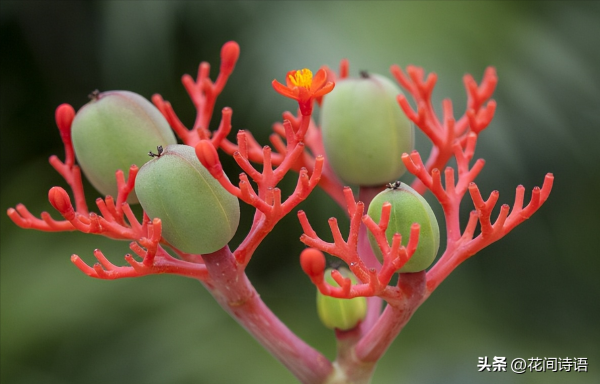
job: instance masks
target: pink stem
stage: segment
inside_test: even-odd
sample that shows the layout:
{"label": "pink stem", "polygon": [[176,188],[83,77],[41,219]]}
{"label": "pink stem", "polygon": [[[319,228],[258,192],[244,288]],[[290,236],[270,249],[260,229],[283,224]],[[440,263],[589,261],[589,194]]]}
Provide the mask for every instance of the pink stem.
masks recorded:
{"label": "pink stem", "polygon": [[416,273],[408,273],[400,274],[398,285],[401,289],[405,296],[397,302],[389,303],[375,325],[357,344],[355,348],[356,356],[360,361],[367,362],[375,362],[380,359],[415,311],[425,299],[426,291],[425,287],[426,273],[424,271]]}
{"label": "pink stem", "polygon": [[304,342],[288,329],[269,309],[264,303],[244,273],[243,267],[238,264],[227,246],[220,250],[203,256],[210,278],[204,284],[220,305],[262,345],[297,377],[301,383],[309,384],[322,383],[331,374],[333,367],[327,358]]}
{"label": "pink stem", "polygon": [[[352,363],[349,357],[354,355],[351,351],[362,336],[368,333],[376,324],[381,314],[382,306],[382,298],[375,296],[367,297],[367,315],[351,338],[347,333],[336,333],[338,348],[338,356],[336,361],[348,369],[352,366],[360,366]],[[360,225],[357,249],[359,256],[368,268],[380,269],[381,265],[372,251],[367,235],[368,230],[362,222]],[[359,191],[359,201],[364,202],[366,208],[374,197],[381,191],[382,187],[361,187]],[[374,366],[363,373],[372,372]]]}
{"label": "pink stem", "polygon": [[[381,267],[381,263],[377,259],[370,245],[368,237],[368,231],[365,225],[362,222],[359,229],[358,252],[362,260],[368,268],[374,268],[378,271]],[[381,298],[374,296],[369,298],[368,299],[368,311],[367,316],[361,326],[364,333],[371,329],[381,314],[382,300]],[[383,190],[383,187],[361,187],[359,191],[359,201],[362,201],[365,205],[365,210],[367,210],[370,203],[377,194]]]}

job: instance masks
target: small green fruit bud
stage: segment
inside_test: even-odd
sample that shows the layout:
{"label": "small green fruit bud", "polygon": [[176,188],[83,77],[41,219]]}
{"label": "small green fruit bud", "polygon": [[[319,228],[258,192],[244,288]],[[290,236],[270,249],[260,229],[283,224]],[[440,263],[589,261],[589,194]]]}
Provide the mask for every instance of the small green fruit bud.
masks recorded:
{"label": "small green fruit bud", "polygon": [[334,171],[344,182],[357,185],[381,185],[397,179],[406,171],[401,158],[402,154],[412,151],[414,143],[414,128],[396,101],[396,96],[402,93],[396,84],[383,76],[363,73],[361,78],[350,78],[339,81],[333,91],[324,97],[321,110],[321,127],[326,155]]}
{"label": "small green fruit bud", "polygon": [[[334,329],[339,329],[344,331],[349,330],[357,326],[359,322],[365,318],[367,309],[366,297],[359,297],[348,299],[335,298],[323,295],[317,290],[317,309],[318,315],[321,321],[327,328]],[[338,270],[344,278],[350,278],[353,284],[357,284],[357,280],[353,273],[344,267]],[[333,286],[339,286],[331,276],[332,269],[325,270],[325,281]]]}
{"label": "small green fruit bud", "polygon": [[[373,198],[368,210],[368,215],[376,222],[380,221],[382,207],[385,202],[389,202],[392,206],[386,235],[389,245],[395,233],[400,233],[402,237],[402,245],[406,246],[408,242],[412,224],[417,222],[420,226],[420,230],[417,249],[409,261],[401,268],[398,272],[419,272],[429,267],[434,260],[439,248],[440,234],[437,220],[430,206],[422,196],[408,185],[400,182],[391,183],[388,188]],[[377,257],[382,261],[382,254],[373,235],[369,231],[369,238],[371,246]]]}
{"label": "small green fruit bud", "polygon": [[[140,95],[126,91],[111,91],[100,93],[95,92],[91,95],[92,100],[78,111],[72,123],[72,141],[78,162],[89,181],[99,192],[105,195],[117,196],[117,187],[115,172],[121,168],[127,178],[130,166],[134,164],[140,167],[150,159],[147,155],[149,151],[159,145],[165,146],[176,143],[176,139],[166,120],[156,107]],[[128,203],[134,203],[138,202],[134,193],[129,196]]]}
{"label": "small green fruit bud", "polygon": [[162,220],[163,237],[171,244],[180,250],[188,253],[205,254],[217,251],[226,245],[236,232],[239,223],[240,213],[238,199],[227,191],[202,165],[196,156],[194,148],[186,145],[170,145],[158,153],[141,168],[136,178],[135,189],[142,207],[151,218],[158,218]]}

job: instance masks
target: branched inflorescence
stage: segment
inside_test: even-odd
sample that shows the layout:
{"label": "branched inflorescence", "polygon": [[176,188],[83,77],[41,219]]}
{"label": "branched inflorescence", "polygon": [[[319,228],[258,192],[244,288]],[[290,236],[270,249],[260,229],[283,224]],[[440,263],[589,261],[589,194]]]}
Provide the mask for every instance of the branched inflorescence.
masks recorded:
{"label": "branched inflorescence", "polygon": [[[375,223],[368,215],[364,214],[364,202],[356,203],[351,189],[347,187],[343,189],[347,203],[347,211],[350,217],[350,229],[347,242],[343,239],[336,218],[329,219],[329,225],[331,229],[334,242],[330,243],[323,241],[311,227],[304,211],[299,211],[298,216],[304,232],[300,240],[310,247],[301,254],[301,264],[303,269],[322,293],[333,297],[344,298],[352,298],[360,296],[378,296],[391,300],[403,295],[400,289],[388,285],[395,272],[404,266],[416,249],[419,233],[419,224],[414,224],[411,229],[410,238],[406,247],[401,245],[402,238],[401,234],[395,234],[391,246],[388,244],[385,234],[390,216],[391,204],[387,203],[383,206],[381,219],[379,223]],[[361,222],[365,224],[374,236],[383,255],[383,265],[379,270],[367,267],[358,252],[359,232]],[[325,260],[323,254],[315,249],[324,251],[345,261],[351,270],[363,283],[352,286],[349,278],[343,278],[339,272],[333,271],[332,276],[340,287],[333,287],[324,281]]]}
{"label": "branched inflorescence", "polygon": [[[392,74],[414,99],[417,105],[416,113],[410,106],[404,94],[396,97],[400,106],[411,120],[431,139],[433,146],[428,162],[424,164],[418,152],[404,153],[401,159],[409,172],[417,177],[411,186],[422,193],[429,189],[443,207],[447,229],[447,249],[435,265],[427,274],[427,297],[456,266],[488,245],[501,238],[534,213],[548,198],[554,177],[550,174],[546,175],[542,188],[534,187],[530,204],[523,208],[525,188],[518,186],[512,212],[507,204],[502,205],[498,218],[492,224],[491,214],[499,196],[498,190],[493,192],[488,200],[484,201],[474,180],[484,166],[484,159],[479,159],[470,167],[479,133],[488,126],[493,117],[496,105],[495,100],[489,100],[497,83],[496,71],[491,67],[486,70],[483,81],[479,86],[469,74],[465,76],[464,81],[468,96],[467,112],[458,121],[454,120],[451,101],[447,99],[443,102],[443,124],[436,115],[431,102],[431,97],[437,78],[435,74],[430,74],[425,81],[422,68],[408,66],[408,78],[399,67],[394,65],[391,69]],[[406,248],[400,245],[401,234],[396,234],[390,247],[384,235],[389,220],[390,204],[383,205],[380,223],[376,223],[367,215],[363,215],[364,203],[355,201],[350,189],[346,187],[344,191],[350,222],[350,228],[347,243],[343,240],[335,218],[328,220],[335,243],[327,243],[320,239],[310,225],[304,212],[300,211],[298,215],[304,232],[300,240],[313,249],[305,250],[301,257],[303,269],[322,293],[339,298],[351,298],[359,296],[378,296],[390,302],[403,293],[396,287],[388,286],[392,274],[403,266],[415,250],[419,231],[418,224],[412,226],[409,243]],[[324,262],[323,256],[318,250],[326,252],[345,261],[361,283],[351,287],[349,280],[334,272],[332,276],[341,287],[333,287],[325,283],[321,266]],[[376,239],[384,257],[382,268],[367,267],[363,261],[367,256],[359,254],[358,240],[361,220]],[[459,221],[459,206],[468,189],[475,206],[465,230],[461,233]],[[444,166],[453,155],[456,159],[458,177],[456,181],[455,168],[447,167],[444,172],[444,187],[439,169]],[[480,223],[481,233],[474,238],[476,223]],[[347,73],[347,63],[343,62],[341,73]]]}
{"label": "branched inflorescence", "polygon": [[[468,96],[467,110],[464,116],[455,121],[450,100],[443,101],[443,124],[436,115],[430,98],[436,81],[436,74],[431,74],[424,80],[424,70],[416,67],[408,67],[408,78],[397,65],[390,69],[397,80],[416,101],[417,112],[412,109],[403,95],[397,96],[397,101],[406,114],[432,141],[433,147],[428,161],[425,165],[416,151],[403,154],[402,160],[408,171],[417,177],[411,186],[422,194],[429,188],[443,208],[447,230],[447,248],[434,266],[427,272],[400,274],[396,287],[388,285],[394,272],[398,271],[412,256],[418,244],[419,224],[413,224],[410,234],[395,234],[390,245],[385,234],[390,218],[390,203],[384,203],[379,223],[375,223],[369,216],[364,214],[365,202],[356,202],[350,188],[343,189],[350,223],[347,242],[343,239],[335,217],[329,220],[334,243],[324,242],[311,227],[304,211],[298,214],[304,233],[300,240],[310,247],[302,252],[300,260],[304,271],[323,294],[339,298],[353,298],[358,296],[379,297],[389,304],[381,314],[378,308],[380,301],[370,301],[369,315],[348,342],[343,334],[338,333],[338,344],[353,350],[356,357],[363,362],[377,361],[414,312],[459,263],[501,238],[529,217],[547,200],[552,187],[553,175],[546,175],[542,188],[534,187],[530,203],[523,208],[525,188],[518,186],[512,212],[506,203],[502,206],[498,217],[492,222],[491,214],[500,194],[495,190],[485,202],[474,180],[485,164],[481,158],[470,165],[479,133],[488,126],[493,117],[496,104],[490,98],[497,82],[494,68],[487,69],[479,87],[470,75],[465,76],[464,81]],[[323,251],[344,260],[360,282],[354,285],[335,270],[331,276],[339,286],[335,287],[324,282],[325,260]],[[475,207],[463,232],[460,227],[459,206],[468,189]],[[372,234],[383,256],[383,266],[374,259],[371,250],[365,246],[365,228]],[[458,166],[444,168],[444,186],[440,170],[444,167],[453,155]],[[405,248],[401,244],[402,235],[410,236]],[[347,74],[347,63],[343,61],[341,75]],[[373,195],[366,190],[364,196],[369,200]],[[474,236],[478,222],[480,226],[480,234]]]}
{"label": "branched inflorescence", "polygon": [[[468,136],[477,135],[487,127],[493,118],[496,107],[496,102],[490,99],[495,89],[497,82],[496,70],[492,67],[487,67],[483,79],[479,87],[471,75],[465,75],[463,79],[467,94],[467,109],[463,116],[456,121],[453,114],[452,101],[448,99],[443,100],[443,119],[438,118],[433,107],[431,98],[438,76],[434,73],[430,73],[424,80],[424,69],[409,65],[407,69],[408,76],[395,64],[391,69],[391,73],[413,98],[417,106],[417,111],[413,110],[404,95],[397,95],[398,102],[405,113],[426,135],[432,141],[433,145],[426,167],[429,173],[435,168],[442,169],[453,155],[453,149],[456,142],[465,147]],[[423,185],[417,180],[413,185],[414,189],[423,194],[425,190]]]}
{"label": "branched inflorescence", "polygon": [[[222,47],[219,75],[214,82],[209,78],[210,66],[205,61],[200,64],[196,80],[187,74],[181,79],[198,113],[190,129],[178,118],[171,104],[155,94],[152,101],[184,144],[194,147],[197,158],[215,179],[230,193],[256,209],[251,229],[236,250],[231,252],[228,246],[210,254],[203,255],[184,253],[162,238],[162,221],[144,214],[139,221],[126,200],[134,189],[138,167],[132,164],[126,180],[121,169],[116,172],[117,196],[96,199],[97,213],[87,210],[80,169],[76,164],[71,132],[75,111],[68,103],[57,107],[55,118],[65,149],[65,162],[52,155],[50,163],[69,185],[75,201],[74,207],[67,191],[59,186],[51,188],[48,195],[50,203],[62,216],[64,220],[55,220],[45,211],[37,218],[21,204],[7,210],[8,216],[20,227],[52,232],[79,231],[129,241],[132,253],[125,256],[126,266],[113,265],[100,250],[93,251],[98,263],[88,266],[77,254],[71,257],[72,262],[88,276],[105,280],[164,273],[176,274],[200,280],[224,308],[251,333],[303,383],[342,383],[344,377],[353,382],[368,382],[377,361],[420,305],[459,264],[485,247],[501,238],[529,217],[546,201],[552,188],[553,176],[548,173],[541,188],[534,187],[530,202],[524,206],[525,187],[519,185],[512,209],[504,203],[497,218],[490,217],[500,195],[496,190],[485,201],[474,181],[485,163],[480,158],[471,165],[478,135],[491,123],[497,103],[490,99],[497,82],[495,70],[488,67],[479,86],[469,74],[464,79],[468,99],[465,114],[455,121],[450,100],[443,100],[443,118],[438,118],[432,104],[431,97],[437,78],[433,73],[426,77],[422,68],[408,66],[406,75],[398,66],[391,66],[391,73],[413,98],[417,107],[415,111],[402,94],[397,97],[398,105],[434,144],[426,163],[416,151],[403,154],[402,160],[408,171],[416,177],[411,186],[422,195],[429,189],[442,206],[447,230],[446,249],[429,272],[401,273],[396,284],[389,284],[395,275],[411,258],[418,246],[420,226],[413,223],[409,233],[396,233],[389,244],[386,234],[392,206],[383,203],[380,220],[376,222],[364,212],[374,194],[384,187],[360,188],[358,203],[351,189],[343,186],[325,160],[321,131],[312,118],[313,105],[333,90],[336,79],[348,78],[349,64],[343,59],[338,74],[323,66],[315,75],[307,69],[287,72],[285,85],[273,80],[275,91],[298,102],[298,113],[284,112],[282,123],[275,123],[270,138],[271,146],[261,146],[248,131],[239,130],[234,143],[228,139],[232,126],[232,109],[223,108],[219,126],[214,132],[209,130],[216,99],[222,91],[239,58],[239,45],[230,41]],[[308,247],[300,256],[301,267],[322,294],[338,298],[369,297],[367,318],[353,330],[337,333],[339,354],[335,365],[295,335],[266,307],[243,272],[259,244],[280,220],[306,198],[317,184],[347,211],[350,221],[349,236],[344,240],[335,217],[328,220],[334,242],[326,242],[316,234],[302,210],[298,215],[304,233],[300,239]],[[332,276],[338,287],[325,282],[325,258],[322,251],[342,259],[358,279],[356,284],[334,269]],[[236,186],[225,174],[218,155],[219,149],[232,156],[242,171]],[[284,200],[277,185],[291,169],[299,174],[294,192]],[[475,206],[464,229],[460,228],[459,206],[467,190]],[[375,241],[382,255],[382,263],[378,262],[368,244],[367,230]],[[453,156],[456,160],[456,168],[445,166]],[[381,299],[389,303],[382,313]],[[165,247],[171,248],[177,257],[170,255]]]}
{"label": "branched inflorescence", "polygon": [[[209,77],[210,64],[201,62],[196,82],[187,74],[181,79],[198,113],[191,129],[186,128],[175,113],[171,105],[157,94],[151,99],[184,143],[195,147],[198,158],[211,173],[228,191],[257,209],[253,225],[246,238],[233,254],[243,268],[249,261],[255,249],[280,219],[306,198],[320,181],[323,168],[323,155],[310,156],[304,149],[307,131],[315,132],[316,128],[311,118],[313,100],[333,90],[333,83],[326,81],[325,71],[321,71],[309,89],[288,84],[288,92],[300,89],[299,95],[293,95],[303,107],[304,114],[298,117],[286,112],[284,122],[275,125],[275,134],[270,138],[278,153],[273,153],[269,146],[261,147],[248,132],[239,130],[236,145],[226,139],[231,130],[232,108],[224,108],[219,128],[213,133],[208,128],[213,112],[216,99],[223,89],[234,68],[239,55],[239,46],[234,42],[228,42],[222,47],[220,73],[213,83]],[[208,275],[202,256],[189,254],[178,250],[161,237],[161,222],[159,218],[151,220],[145,213],[141,222],[136,218],[126,200],[133,190],[138,167],[132,164],[127,181],[121,169],[116,172],[118,195],[116,201],[111,195],[96,200],[99,213],[89,212],[85,201],[80,168],[75,163],[75,154],[71,137],[71,127],[75,114],[73,107],[65,103],[57,108],[56,121],[65,149],[65,163],[61,162],[55,155],[50,158],[50,163],[63,177],[72,190],[76,203],[74,208],[67,193],[62,187],[53,187],[48,194],[53,207],[59,211],[65,220],[57,221],[44,211],[38,219],[21,204],[8,210],[9,217],[20,227],[49,231],[79,231],[119,239],[133,240],[129,248],[143,260],[139,262],[129,254],[124,257],[130,266],[118,267],[109,262],[98,249],[93,253],[99,262],[91,267],[87,265],[75,254],[72,259],[76,266],[89,276],[106,279],[140,276],[155,273],[173,273],[205,280]],[[232,184],[222,170],[217,151],[219,146],[232,155],[243,171],[237,187]],[[295,191],[284,201],[277,185],[290,169],[298,171],[299,177]],[[180,258],[172,257],[160,244],[170,246]],[[263,164],[261,173],[252,166],[249,160]],[[250,179],[256,183],[258,192],[253,188]]]}

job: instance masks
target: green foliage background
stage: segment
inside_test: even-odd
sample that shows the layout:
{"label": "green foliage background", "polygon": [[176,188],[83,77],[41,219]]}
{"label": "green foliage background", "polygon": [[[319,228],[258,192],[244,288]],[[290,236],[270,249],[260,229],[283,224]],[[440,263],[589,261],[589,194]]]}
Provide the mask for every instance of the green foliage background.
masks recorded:
{"label": "green foliage background", "polygon": [[[387,74],[390,64],[417,64],[440,75],[434,100],[451,97],[458,116],[466,105],[461,76],[470,72],[479,80],[488,64],[497,67],[500,81],[494,97],[499,103],[496,118],[480,138],[476,154],[488,160],[478,183],[485,195],[498,188],[501,203],[512,203],[516,185],[540,185],[546,172],[553,172],[557,179],[548,203],[529,221],[461,266],[419,310],[379,364],[373,383],[600,383],[600,299],[598,235],[600,210],[600,139],[600,2],[492,2],[428,1],[248,2],[4,1],[0,4],[0,59],[1,209],[25,203],[33,213],[52,209],[45,197],[50,186],[65,184],[46,162],[50,154],[64,155],[53,119],[55,107],[66,101],[79,108],[92,90],[128,89],[148,97],[157,92],[172,102],[186,124],[193,121],[194,111],[179,80],[183,73],[195,74],[200,60],[212,62],[215,77],[221,44],[231,39],[240,42],[242,57],[217,107],[232,106],[234,129],[250,129],[261,143],[267,143],[270,125],[295,104],[272,91],[270,81],[295,68],[337,67],[340,59],[349,58],[353,76],[361,69]],[[295,379],[217,306],[197,281],[169,275],[107,282],[87,278],[68,261],[73,252],[92,263],[92,249],[98,248],[120,265],[128,244],[76,233],[53,234],[22,230],[1,216],[1,381],[6,384],[145,383],[295,383]],[[297,333],[332,358],[335,353],[333,335],[318,323],[314,300],[315,291],[298,266],[300,228],[294,215],[287,217],[258,249],[248,271],[264,300]],[[588,357],[589,373],[477,373],[479,356],[534,357]],[[319,190],[300,206],[326,238],[328,217],[337,216],[345,224],[344,214]],[[251,210],[245,210],[240,237],[249,226]],[[428,143],[419,135],[417,148],[427,151]],[[228,160],[228,173],[233,177],[240,171]],[[282,188],[290,192],[295,180],[291,176]],[[467,215],[472,203],[466,197],[462,207]],[[90,204],[97,195],[88,185]]]}

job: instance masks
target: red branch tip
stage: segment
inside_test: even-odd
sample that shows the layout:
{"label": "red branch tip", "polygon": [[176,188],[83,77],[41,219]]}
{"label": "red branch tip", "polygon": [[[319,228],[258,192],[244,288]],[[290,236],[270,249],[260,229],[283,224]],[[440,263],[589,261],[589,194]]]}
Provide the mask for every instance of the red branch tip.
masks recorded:
{"label": "red branch tip", "polygon": [[57,126],[60,132],[63,139],[68,138],[70,141],[71,135],[71,125],[73,121],[75,116],[75,112],[74,108],[70,105],[65,103],[60,105],[55,112],[55,118]]}
{"label": "red branch tip", "polygon": [[[409,119],[413,121],[428,137],[433,142],[433,147],[426,164],[426,170],[428,174],[435,168],[442,170],[455,152],[454,147],[457,143],[464,148],[471,135],[475,137],[488,126],[493,118],[496,107],[496,102],[490,99],[495,89],[497,82],[496,70],[492,67],[487,68],[479,86],[471,76],[467,74],[464,79],[468,99],[466,112],[457,121],[454,117],[451,100],[447,99],[443,102],[443,117],[439,118],[436,114],[431,99],[437,76],[433,73],[429,74],[425,80],[425,71],[421,67],[407,66],[406,75],[398,65],[391,66],[391,72],[398,82],[413,98],[418,108],[414,111],[403,94],[398,96],[398,103]],[[421,180],[415,180],[412,187],[423,195],[425,188]]]}
{"label": "red branch tip", "polygon": [[221,164],[216,150],[210,140],[201,140],[195,147],[195,151],[198,158],[201,163],[209,172],[216,180],[223,176],[223,169]]}
{"label": "red branch tip", "polygon": [[221,52],[221,56],[220,73],[224,76],[228,76],[232,73],[235,66],[239,57],[240,52],[240,48],[236,41],[229,41],[222,46]]}
{"label": "red branch tip", "polygon": [[[448,241],[447,250],[427,274],[427,283],[428,291],[432,292],[457,266],[489,245],[502,238],[518,225],[525,221],[542,206],[549,196],[552,188],[554,177],[550,173],[545,176],[542,188],[533,187],[531,200],[527,206],[523,207],[525,188],[521,185],[517,187],[512,212],[508,204],[502,204],[497,218],[492,222],[491,214],[499,198],[499,191],[493,191],[487,200],[484,200],[476,184],[470,182],[468,189],[476,209],[471,212],[468,223],[462,235],[457,224],[448,229]],[[474,233],[478,222],[480,225],[481,233],[474,238]],[[446,222],[454,222],[451,214],[446,213]]]}
{"label": "red branch tip", "polygon": [[[206,62],[200,63],[198,70],[197,78],[194,80],[192,76],[186,74],[182,78],[182,83],[186,90],[196,109],[196,118],[194,124],[191,128],[186,127],[180,120],[169,102],[164,100],[160,95],[156,94],[152,96],[152,100],[155,105],[163,115],[175,133],[183,140],[184,144],[191,146],[195,146],[201,140],[210,139],[213,133],[209,129],[210,122],[212,118],[217,97],[220,95],[234,69],[240,54],[240,47],[235,41],[229,41],[222,46],[221,53],[221,61],[219,73],[214,83],[209,79],[210,65]],[[225,133],[219,140],[227,134]],[[220,126],[219,131],[223,130]]]}
{"label": "red branch tip", "polygon": [[129,266],[120,267],[115,265],[108,260],[100,250],[96,249],[93,256],[99,261],[92,266],[87,265],[78,255],[72,255],[71,260],[82,272],[91,277],[107,280],[145,276],[145,275],[169,273],[198,279],[204,281],[209,277],[205,265],[176,259],[169,255],[159,244],[161,237],[161,232],[162,228],[160,219],[154,219],[147,227],[147,233],[148,237],[143,237],[137,242],[130,243],[130,248],[142,261],[138,261],[130,254],[125,255],[125,259]]}

